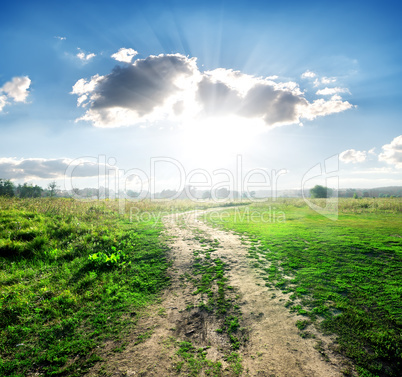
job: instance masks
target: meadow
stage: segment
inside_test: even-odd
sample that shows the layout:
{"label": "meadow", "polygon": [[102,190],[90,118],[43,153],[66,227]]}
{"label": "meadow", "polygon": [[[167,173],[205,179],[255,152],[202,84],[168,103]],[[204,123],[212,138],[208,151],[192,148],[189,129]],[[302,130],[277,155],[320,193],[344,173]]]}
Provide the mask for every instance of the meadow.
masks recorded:
{"label": "meadow", "polygon": [[[284,304],[288,309],[306,317],[296,323],[302,337],[314,337],[309,327],[315,325],[324,333],[335,334],[337,340],[335,350],[351,360],[360,376],[368,377],[381,376],[400,376],[402,366],[402,200],[398,198],[384,199],[339,199],[339,220],[334,221],[310,209],[304,201],[296,199],[280,199],[274,202],[255,203],[249,207],[226,210],[224,215],[209,214],[206,219],[215,225],[234,231],[251,239],[252,245],[249,250],[250,263],[262,276],[269,288],[283,290],[289,298]],[[314,204],[324,207],[324,200],[316,199]],[[352,368],[343,370],[345,375],[352,374]]]}
{"label": "meadow", "polygon": [[162,229],[161,215],[194,209],[194,203],[187,201],[127,202],[124,213],[120,215],[118,201],[83,201],[51,198],[25,199],[0,197],[0,376],[24,376],[36,373],[40,375],[75,376],[81,375],[100,359],[98,349],[110,339],[124,347],[124,334],[135,324],[138,310],[150,303],[168,283],[166,271],[169,265],[166,255],[167,248],[161,236]]}
{"label": "meadow", "polygon": [[[15,376],[40,375],[47,376],[82,376],[102,357],[101,349],[107,342],[119,345],[111,352],[120,352],[124,349],[126,334],[136,326],[141,310],[157,299],[161,291],[169,286],[167,249],[161,217],[166,214],[195,210],[195,203],[188,201],[155,201],[127,202],[121,214],[118,201],[85,201],[51,198],[25,199],[0,197],[0,376]],[[339,220],[333,221],[311,210],[303,200],[283,199],[230,208],[228,203],[221,204],[225,210],[207,215],[206,219],[214,224],[236,232],[251,240],[248,256],[252,267],[258,270],[268,287],[286,292],[289,298],[284,304],[289,310],[304,315],[296,324],[302,337],[312,337],[311,327],[315,325],[322,331],[337,336],[336,351],[349,358],[361,377],[399,376],[402,369],[402,216],[402,200],[398,198],[366,199],[339,199]],[[196,263],[193,271],[189,271],[200,292],[210,293],[209,281],[222,279],[220,261],[204,257],[202,264],[195,252]],[[230,322],[220,330],[229,334],[233,350],[237,350],[240,337],[236,332],[237,327]],[[221,300],[219,296],[211,296],[205,309],[227,310],[227,300]],[[213,207],[216,203],[197,204],[197,209]],[[352,374],[352,370],[344,369],[344,375]],[[315,204],[323,206],[323,202],[316,198]],[[187,342],[184,346],[188,357]],[[215,274],[207,279],[211,271]]]}

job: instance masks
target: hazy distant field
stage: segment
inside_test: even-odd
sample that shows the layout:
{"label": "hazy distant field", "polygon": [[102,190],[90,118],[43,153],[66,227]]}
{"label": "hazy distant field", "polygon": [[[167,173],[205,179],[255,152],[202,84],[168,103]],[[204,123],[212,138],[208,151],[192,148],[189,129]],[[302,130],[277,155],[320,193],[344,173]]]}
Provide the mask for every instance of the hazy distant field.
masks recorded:
{"label": "hazy distant field", "polygon": [[[402,367],[402,199],[389,199],[339,199],[339,221],[332,221],[313,211],[302,200],[282,199],[272,203],[256,204],[246,208],[236,208],[222,216],[210,216],[210,221],[251,237],[255,244],[248,253],[254,267],[260,270],[269,287],[279,288],[291,295],[285,305],[306,317],[297,325],[309,337],[308,325],[319,322],[322,330],[335,333],[339,338],[338,350],[356,363],[362,376],[399,376]],[[317,200],[317,204],[324,205],[324,200]]]}

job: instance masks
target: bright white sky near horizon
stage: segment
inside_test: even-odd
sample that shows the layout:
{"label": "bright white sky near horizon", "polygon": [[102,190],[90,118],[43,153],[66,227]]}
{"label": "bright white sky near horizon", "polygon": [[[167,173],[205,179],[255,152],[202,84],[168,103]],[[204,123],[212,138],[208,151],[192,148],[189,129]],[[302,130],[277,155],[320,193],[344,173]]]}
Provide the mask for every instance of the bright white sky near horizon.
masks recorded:
{"label": "bright white sky near horizon", "polygon": [[[272,178],[272,171],[287,170],[278,180],[277,189],[301,188],[303,177],[313,166],[339,154],[339,169],[329,175],[339,176],[340,187],[365,188],[402,185],[402,7],[399,1],[303,1],[152,1],[148,2],[116,1],[53,1],[6,2],[0,13],[0,178],[11,179],[16,183],[29,182],[43,186],[54,180],[63,188],[66,169],[71,161],[79,159],[81,166],[73,172],[75,187],[95,187],[99,166],[105,158],[111,164],[108,169],[144,171],[144,180],[151,177],[150,165],[153,158],[166,157],[171,162],[157,163],[154,179],[156,189],[177,188],[178,166],[188,175],[193,169],[204,169],[212,175],[218,169],[226,169],[236,174],[241,155],[243,176],[255,168],[264,169]],[[310,183],[326,184],[325,174]],[[130,181],[134,188],[139,179]]]}

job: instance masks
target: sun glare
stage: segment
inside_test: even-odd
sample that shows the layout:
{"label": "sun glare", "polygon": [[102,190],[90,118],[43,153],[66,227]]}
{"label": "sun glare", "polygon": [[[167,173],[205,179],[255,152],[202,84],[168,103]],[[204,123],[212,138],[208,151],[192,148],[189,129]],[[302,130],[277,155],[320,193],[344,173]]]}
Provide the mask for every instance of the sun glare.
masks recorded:
{"label": "sun glare", "polygon": [[206,119],[189,122],[183,125],[181,137],[182,139],[182,151],[186,158],[190,159],[194,162],[202,162],[203,166],[208,167],[223,165],[233,160],[237,155],[246,153],[250,150],[256,138],[268,129],[261,124],[263,123],[256,120],[247,120],[234,116],[225,116],[227,117],[206,118]]}

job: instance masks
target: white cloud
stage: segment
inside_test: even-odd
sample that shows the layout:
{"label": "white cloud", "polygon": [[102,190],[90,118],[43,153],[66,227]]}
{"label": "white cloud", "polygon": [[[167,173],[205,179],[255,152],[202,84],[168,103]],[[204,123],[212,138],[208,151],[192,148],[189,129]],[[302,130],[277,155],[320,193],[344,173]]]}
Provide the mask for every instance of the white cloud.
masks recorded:
{"label": "white cloud", "polygon": [[315,93],[318,95],[333,95],[337,93],[349,93],[350,95],[350,91],[346,88],[342,88],[338,87],[331,88],[325,87],[327,88],[319,90]]}
{"label": "white cloud", "polygon": [[19,77],[15,77],[10,81],[4,84],[2,88],[0,88],[0,93],[3,92],[9,97],[7,98],[12,98],[16,102],[25,102],[26,98],[29,93],[28,91],[31,81],[28,76],[23,76]]}
{"label": "white cloud", "polygon": [[312,78],[316,77],[316,73],[313,72],[308,70],[302,74],[301,77],[303,79]]}
{"label": "white cloud", "polygon": [[377,148],[374,147],[372,148],[368,151],[368,154],[376,155],[375,150]]}
{"label": "white cloud", "polygon": [[15,77],[10,81],[5,83],[0,89],[0,113],[6,105],[10,103],[9,101],[12,100],[15,102],[25,102],[27,97],[29,94],[28,90],[32,81],[26,76],[21,76],[19,77]]}
{"label": "white cloud", "polygon": [[[51,179],[64,178],[66,174],[71,171],[73,176],[77,178],[84,177],[97,177],[99,172],[106,171],[106,169],[100,169],[99,163],[83,159],[77,159],[73,160],[68,158],[51,159],[37,158],[22,158],[20,159],[12,157],[10,158],[0,158],[0,176],[4,179],[30,179],[34,178],[45,179]],[[117,167],[108,166],[107,169],[113,169]]]}
{"label": "white cloud", "polygon": [[86,102],[88,100],[88,96],[84,94],[80,96],[77,100],[77,106],[84,106],[85,100]]}
{"label": "white cloud", "polygon": [[7,97],[4,95],[0,95],[0,112],[1,112],[3,108],[4,108],[7,103]]}
{"label": "white cloud", "polygon": [[328,84],[336,82],[338,80],[334,77],[322,77],[321,79],[321,83],[324,84]]}
{"label": "white cloud", "polygon": [[385,162],[389,164],[394,165],[398,168],[402,168],[402,135],[395,137],[390,144],[387,144],[382,147],[383,151],[384,152],[379,155],[379,160]]}
{"label": "white cloud", "polygon": [[306,106],[303,113],[302,112],[302,117],[308,119],[312,120],[319,116],[324,116],[345,111],[354,107],[355,106],[346,101],[342,101],[341,97],[335,95],[329,100],[319,99],[314,101]]}
{"label": "white cloud", "polygon": [[135,56],[139,53],[138,52],[131,48],[120,48],[117,52],[110,56],[114,59],[118,61],[127,63],[131,63],[132,60],[134,56]]}
{"label": "white cloud", "polygon": [[342,162],[347,163],[355,163],[364,162],[366,159],[367,155],[366,151],[357,151],[353,149],[349,149],[341,153],[339,157]]}
{"label": "white cloud", "polygon": [[331,84],[336,82],[338,80],[334,77],[324,77],[320,78],[316,78],[314,82],[314,86],[316,87],[322,85],[322,84],[326,85]]}
{"label": "white cloud", "polygon": [[382,167],[380,168],[376,168],[366,169],[358,171],[359,170],[353,170],[353,175],[358,174],[364,175],[371,174],[382,174],[393,175],[397,175],[401,174],[393,169],[394,168],[388,167]]}
{"label": "white cloud", "polygon": [[95,88],[98,83],[104,76],[97,75],[93,75],[89,81],[82,79],[78,80],[74,85],[71,94],[83,95],[86,93],[92,92],[96,89]]}
{"label": "white cloud", "polygon": [[[195,58],[191,59],[179,54],[171,55],[162,55],[156,56],[150,56],[146,59],[136,60],[133,65],[122,67],[118,66],[107,76],[93,76],[90,81],[80,80],[74,85],[72,94],[87,95],[89,100],[85,104],[90,104],[90,108],[81,119],[92,122],[97,127],[116,127],[165,118],[174,117],[176,112],[181,107],[187,111],[191,106],[191,97],[195,96],[194,91],[197,85],[193,82],[197,79],[198,71]],[[186,101],[186,106],[178,106],[182,101]]]}
{"label": "white cloud", "polygon": [[76,58],[77,56],[81,61],[86,62],[87,62],[96,57],[96,54],[92,53],[90,53],[86,54],[79,49],[80,51],[80,52],[76,54]]}
{"label": "white cloud", "polygon": [[55,36],[55,38],[60,40],[61,41],[65,40],[68,38],[60,36]]}
{"label": "white cloud", "polygon": [[258,120],[268,126],[277,126],[287,124],[299,124],[302,118],[311,119],[347,110],[354,106],[337,96],[333,96],[330,100],[319,99],[309,103],[296,82],[276,82],[276,77],[255,77],[241,72],[223,68],[202,72],[198,69],[195,58],[191,58],[178,54],[160,55],[136,60],[132,65],[115,67],[110,74],[103,76],[95,75],[90,80],[79,79],[73,87],[72,94],[78,95],[78,106],[89,107],[79,120],[85,120],[98,127],[116,127],[166,119],[182,121],[192,119],[226,116],[234,116],[248,120]]}

